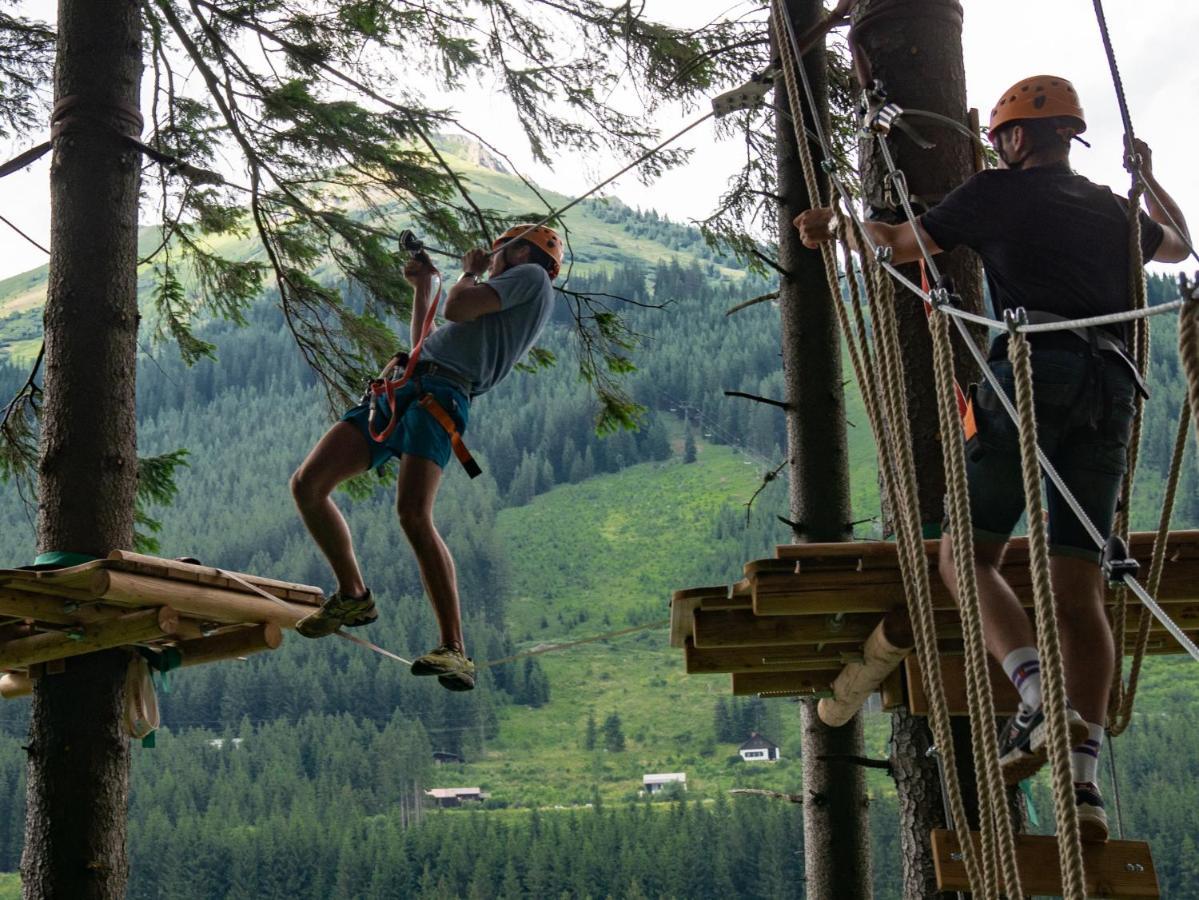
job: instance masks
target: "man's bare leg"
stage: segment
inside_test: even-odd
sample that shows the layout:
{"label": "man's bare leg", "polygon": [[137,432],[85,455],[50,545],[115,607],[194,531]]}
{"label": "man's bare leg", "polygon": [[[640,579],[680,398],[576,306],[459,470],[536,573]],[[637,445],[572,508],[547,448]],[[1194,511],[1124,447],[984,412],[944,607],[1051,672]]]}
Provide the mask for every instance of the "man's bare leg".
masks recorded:
{"label": "man's bare leg", "polygon": [[1103,606],[1104,591],[1102,573],[1096,562],[1072,557],[1052,556],[1050,562],[1052,584],[1057,605],[1060,636],[1068,695],[1073,706],[1087,722],[1101,725],[1106,722],[1108,701],[1114,667],[1114,640]]}
{"label": "man's bare leg", "polygon": [[[1013,651],[1020,647],[1036,647],[1035,632],[1028,615],[1013,591],[1001,575],[999,569],[1007,543],[974,543],[975,569],[986,643],[989,652],[1000,664]],[[956,602],[960,603],[954,560],[951,534],[947,533],[942,536],[939,551],[939,570],[943,580]]]}
{"label": "man's bare leg", "polygon": [[443,644],[457,649],[465,655],[455,568],[452,556],[433,523],[433,506],[442,475],[442,468],[430,460],[409,455],[402,458],[397,483],[397,511],[402,526],[416,557],[424,586],[438,623]]}
{"label": "man's bare leg", "polygon": [[305,525],[333,570],[339,592],[352,597],[360,596],[367,591],[355,556],[350,532],[344,518],[331,498],[332,491],[344,481],[367,470],[369,463],[369,448],[363,435],[351,424],[339,421],[323,436],[293,475],[290,482],[292,494]]}

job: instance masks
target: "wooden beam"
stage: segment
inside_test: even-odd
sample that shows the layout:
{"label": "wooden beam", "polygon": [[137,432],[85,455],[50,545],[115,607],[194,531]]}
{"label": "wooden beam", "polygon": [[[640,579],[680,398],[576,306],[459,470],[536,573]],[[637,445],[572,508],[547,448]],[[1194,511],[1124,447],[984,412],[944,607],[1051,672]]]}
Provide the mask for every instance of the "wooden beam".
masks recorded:
{"label": "wooden beam", "polygon": [[[1083,844],[1086,893],[1090,896],[1121,900],[1137,898],[1157,898],[1161,896],[1153,860],[1147,842],[1114,841],[1098,844]],[[1063,889],[1057,841],[1054,836],[1016,835],[1018,864],[1023,892],[1030,895],[1062,895]],[[936,828],[932,833],[932,844],[938,891],[967,891],[970,887],[962,859],[957,833]],[[977,852],[981,852],[981,843],[977,831],[970,835]]]}
{"label": "wooden beam", "polygon": [[0,668],[21,668],[41,662],[56,660],[120,646],[160,639],[174,633],[180,617],[174,609],[164,606],[131,613],[111,620],[82,626],[70,632],[48,632],[10,641],[0,646]]}
{"label": "wooden beam", "polygon": [[741,648],[697,649],[689,639],[684,650],[686,670],[687,674],[725,674],[755,672],[804,671],[837,669],[858,655],[845,653],[845,646],[819,649],[811,645],[796,645],[759,648]]}
{"label": "wooden beam", "polygon": [[[966,689],[965,660],[963,656],[942,656],[940,660],[946,700],[951,716],[969,716],[969,708]],[[1015,713],[1020,701],[1018,693],[999,665],[988,657],[988,666],[996,715],[1007,716]],[[922,670],[917,656],[911,655],[903,664],[907,688],[908,708],[913,715],[924,716],[929,715],[929,700],[924,688]]]}
{"label": "wooden beam", "polygon": [[[868,613],[884,614],[894,606],[906,603],[898,570],[838,571],[797,574],[776,560],[762,560],[747,564],[755,614],[760,616],[779,615],[787,616]],[[1181,559],[1166,565],[1157,599],[1164,606],[1192,606],[1199,602],[1199,559]],[[1025,607],[1032,607],[1031,579],[1027,568],[1004,566],[1003,574]],[[930,585],[934,609],[951,610],[956,608],[954,601],[935,572],[930,572]],[[1109,590],[1107,601],[1109,606],[1115,598]]]}
{"label": "wooden beam", "polygon": [[[877,613],[803,615],[787,616],[755,616],[751,609],[710,611],[702,607],[693,613],[692,633],[696,647],[706,649],[733,647],[765,647],[794,644],[815,643],[862,645],[870,636],[881,619]],[[960,621],[956,612],[947,610],[936,614],[938,638],[960,637]]]}
{"label": "wooden beam", "polygon": [[0,698],[11,699],[31,695],[33,688],[33,682],[26,673],[6,673],[0,676]]}
{"label": "wooden beam", "polygon": [[208,637],[178,642],[176,646],[182,656],[182,666],[186,667],[247,656],[259,652],[277,649],[283,641],[283,632],[276,623],[267,624],[237,629]]}
{"label": "wooden beam", "polygon": [[886,622],[880,622],[864,645],[861,661],[848,663],[832,684],[832,697],[821,699],[817,709],[820,720],[830,727],[839,727],[849,721],[888,677],[912,651],[912,647],[895,647],[884,633]]}
{"label": "wooden beam", "polygon": [[815,671],[735,673],[731,676],[734,695],[797,695],[814,696],[828,692],[831,684],[840,672],[837,668]]}
{"label": "wooden beam", "polygon": [[671,601],[670,646],[678,648],[682,648],[687,637],[691,635],[691,618],[694,611],[700,608],[705,601],[727,601],[730,595],[730,589],[726,586],[712,586],[679,590],[672,593]]}
{"label": "wooden beam", "polygon": [[312,612],[312,606],[282,601],[276,603],[259,596],[196,583],[174,581],[112,570],[97,570],[93,576],[92,589],[107,602],[139,607],[169,604],[187,616],[203,620],[227,623],[273,623],[292,629],[297,621]]}

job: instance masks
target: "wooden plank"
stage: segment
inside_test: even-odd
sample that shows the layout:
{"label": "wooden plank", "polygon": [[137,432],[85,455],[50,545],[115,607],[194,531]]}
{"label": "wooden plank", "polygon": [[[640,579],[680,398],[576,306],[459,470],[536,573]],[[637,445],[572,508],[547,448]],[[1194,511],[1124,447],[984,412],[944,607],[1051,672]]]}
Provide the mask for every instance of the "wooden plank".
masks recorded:
{"label": "wooden plank", "polygon": [[714,599],[727,598],[730,590],[726,585],[678,590],[673,593],[671,599],[671,618],[669,642],[671,647],[682,648],[687,638],[691,636],[692,615],[705,599]]}
{"label": "wooden plank", "polygon": [[[798,616],[755,616],[751,609],[737,610],[709,611],[701,608],[693,614],[692,636],[698,648],[747,647],[766,647],[791,644],[819,643],[862,645],[882,618],[877,613],[848,614],[838,617],[834,614]],[[938,638],[960,637],[960,620],[955,610],[936,613]]]}
{"label": "wooden plank", "polygon": [[[1159,898],[1161,894],[1149,845],[1143,842],[1115,840],[1100,844],[1083,844],[1086,893],[1090,896],[1123,900],[1127,898]],[[1057,839],[1053,836],[1017,835],[1016,840],[1018,864],[1024,894],[1061,896],[1063,888]],[[969,886],[957,833],[936,828],[932,833],[932,847],[938,887],[942,891],[969,891]],[[972,843],[977,848],[982,847],[978,833],[971,832]]]}
{"label": "wooden plank", "polygon": [[[885,613],[895,605],[906,603],[898,571],[881,570],[859,573],[821,573],[797,575],[764,568],[750,575],[754,612],[758,615],[815,615],[835,613]],[[1184,559],[1166,565],[1157,599],[1164,607],[1199,603],[1199,559]],[[1032,608],[1031,580],[1027,569],[1018,567],[1010,570],[1005,566],[1003,574],[1025,607]],[[956,604],[934,571],[929,575],[933,608],[943,610],[954,609]],[[1115,597],[1109,590],[1107,600],[1110,606]]]}
{"label": "wooden plank", "polygon": [[881,703],[883,711],[892,711],[906,706],[906,699],[904,693],[905,672],[902,665],[892,672],[880,687]]}
{"label": "wooden plank", "polygon": [[812,644],[754,648],[697,649],[689,639],[684,650],[686,670],[687,674],[728,674],[750,672],[802,671],[835,669],[860,656],[846,651],[845,647],[827,648],[821,649]]}
{"label": "wooden plank", "polygon": [[734,695],[799,695],[814,696],[827,695],[832,682],[840,672],[840,668],[831,668],[825,670],[811,671],[734,673],[731,677]]}
{"label": "wooden plank", "polygon": [[296,621],[312,612],[311,606],[282,601],[273,602],[257,595],[238,592],[201,584],[175,581],[113,570],[98,570],[93,573],[93,589],[109,603],[139,607],[170,605],[189,617],[207,621],[250,624],[272,622],[286,628],[294,628]]}
{"label": "wooden plank", "polygon": [[173,634],[179,622],[179,614],[168,606],[138,611],[115,619],[83,626],[71,633],[49,632],[12,640],[0,646],[0,668],[21,668],[38,663],[56,660],[120,646],[154,640]]}
{"label": "wooden plank", "polygon": [[[966,689],[965,664],[964,656],[943,656],[940,660],[946,700],[951,715],[960,716],[970,715]],[[908,708],[913,715],[928,716],[929,702],[923,684],[922,667],[914,654],[905,660],[902,667],[906,683]],[[1015,713],[1020,700],[1018,693],[999,665],[988,657],[990,675],[996,715],[1007,716]]]}
{"label": "wooden plank", "polygon": [[[188,563],[120,550],[113,550],[109,555],[104,567],[178,581],[198,583],[240,592],[253,593],[235,581],[227,577],[216,567]],[[318,605],[323,601],[323,592],[317,587],[227,570],[242,580],[283,598],[294,602]]]}

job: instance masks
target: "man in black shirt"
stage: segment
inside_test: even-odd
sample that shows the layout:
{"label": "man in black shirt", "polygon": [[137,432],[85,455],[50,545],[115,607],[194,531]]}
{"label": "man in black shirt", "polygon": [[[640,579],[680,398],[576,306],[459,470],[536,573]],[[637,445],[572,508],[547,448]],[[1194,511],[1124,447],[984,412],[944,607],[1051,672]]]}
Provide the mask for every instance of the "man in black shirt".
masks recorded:
{"label": "man in black shirt", "polygon": [[[1008,89],[992,111],[989,135],[1002,167],[976,174],[913,224],[866,223],[866,229],[875,244],[890,246],[895,264],[919,260],[921,243],[932,254],[967,245],[981,256],[996,311],[1015,309],[1073,319],[1128,310],[1129,271],[1127,202],[1069,169],[1070,141],[1086,129],[1084,114],[1071,82],[1055,76],[1034,76]],[[1061,331],[1030,336],[1039,443],[1100,533],[1109,534],[1127,458],[1137,379],[1125,352],[1123,327],[1080,333]],[[1039,658],[1032,623],[999,571],[1006,543],[1024,510],[1017,432],[988,382],[981,384],[975,404],[980,449],[967,462],[977,577],[988,648],[1021,694],[1021,707],[1001,737],[1001,765],[1010,784],[1034,774],[1046,759]],[[1046,484],[1052,576],[1070,700],[1071,762],[1083,840],[1106,841],[1108,830],[1102,799],[1095,784],[1114,659],[1114,640],[1104,612],[1100,553],[1058,491]],[[1186,241],[1170,222],[1186,227],[1181,211],[1153,176],[1150,149],[1138,140],[1142,177],[1153,188],[1141,217],[1141,244],[1144,258],[1176,263],[1187,257]],[[832,237],[834,210],[813,208],[794,220],[805,244],[812,249]],[[989,365],[1009,397],[1014,393],[1004,335],[992,345]],[[941,542],[940,571],[950,591],[957,593],[950,534]]]}

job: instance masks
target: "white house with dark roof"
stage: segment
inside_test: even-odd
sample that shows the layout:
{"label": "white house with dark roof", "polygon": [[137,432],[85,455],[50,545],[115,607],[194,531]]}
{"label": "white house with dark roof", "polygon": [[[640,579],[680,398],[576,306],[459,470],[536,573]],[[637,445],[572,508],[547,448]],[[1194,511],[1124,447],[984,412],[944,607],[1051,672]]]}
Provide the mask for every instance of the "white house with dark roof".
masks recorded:
{"label": "white house with dark roof", "polygon": [[753,731],[750,738],[739,747],[738,752],[743,760],[756,762],[775,761],[781,758],[780,748],[772,742]]}
{"label": "white house with dark roof", "polygon": [[658,793],[669,785],[674,784],[680,785],[682,790],[687,790],[687,778],[685,773],[659,773],[657,774],[647,774],[643,776],[643,790],[650,795]]}

